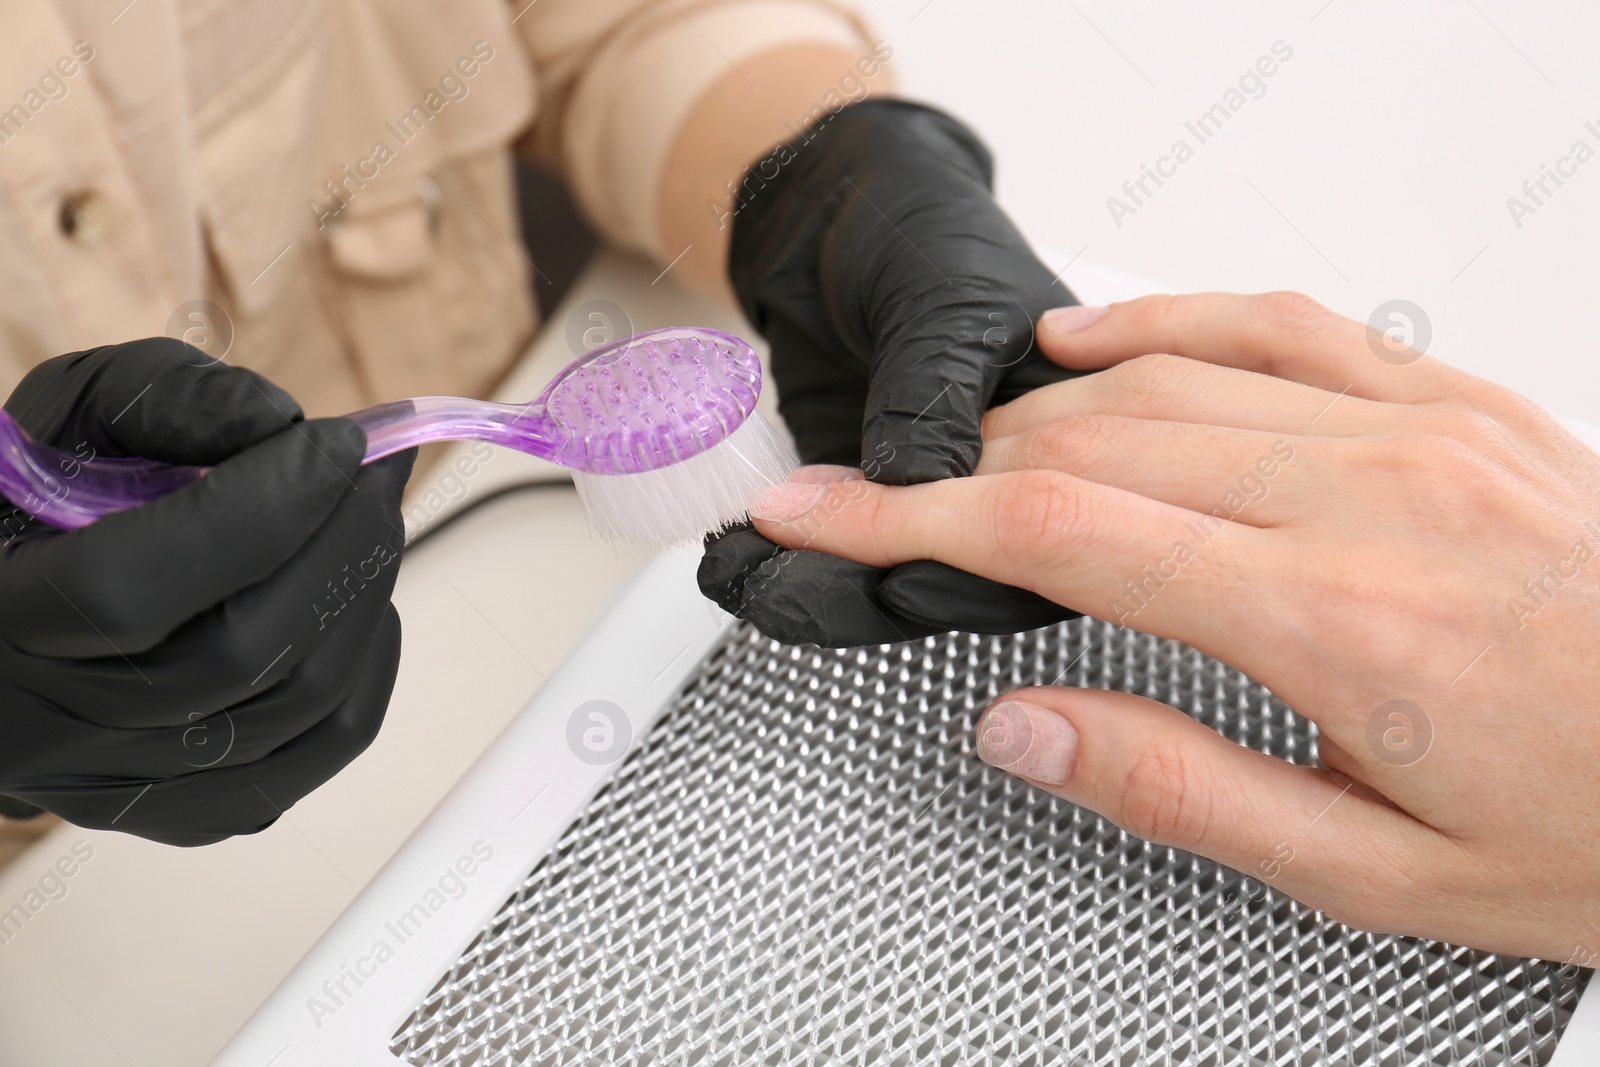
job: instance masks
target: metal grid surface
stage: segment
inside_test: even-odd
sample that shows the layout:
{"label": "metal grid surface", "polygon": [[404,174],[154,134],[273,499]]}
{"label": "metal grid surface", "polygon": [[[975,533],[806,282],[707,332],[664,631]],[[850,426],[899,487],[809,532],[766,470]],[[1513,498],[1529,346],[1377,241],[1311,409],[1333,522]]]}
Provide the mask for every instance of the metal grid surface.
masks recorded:
{"label": "metal grid surface", "polygon": [[1166,701],[1238,741],[1303,764],[1314,757],[1313,729],[1249,679],[1184,646],[1086,619],[1011,638],[952,635],[874,649],[837,651],[779,646],[741,624],[705,659],[644,741],[392,1036],[391,1051],[410,1065],[714,1065],[931,1064],[1413,1067],[1547,1063],[1587,978],[1542,963],[1349,930],[1241,875],[1177,850],[1151,845],[977,761],[970,742],[975,715],[1003,688],[1051,682],[1120,689]]}

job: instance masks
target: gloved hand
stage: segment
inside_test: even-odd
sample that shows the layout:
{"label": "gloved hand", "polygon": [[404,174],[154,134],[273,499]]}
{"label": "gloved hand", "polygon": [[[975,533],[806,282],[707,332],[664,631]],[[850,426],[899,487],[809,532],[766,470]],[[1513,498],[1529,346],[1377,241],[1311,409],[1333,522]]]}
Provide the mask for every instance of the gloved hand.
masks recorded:
{"label": "gloved hand", "polygon": [[[917,104],[868,100],[842,110],[749,169],[741,189],[732,233],[729,274],[745,313],[770,342],[780,408],[806,462],[858,466],[876,483],[905,484],[969,475],[980,457],[980,421],[986,408],[1071,375],[1034,352],[1033,323],[1045,309],[1077,302],[1039,261],[991,196],[991,159],[972,133],[952,118]],[[781,550],[746,525],[709,541],[699,576],[702,591],[721,606],[781,641],[838,647],[898,641],[951,630],[1007,634],[1077,616],[1037,595],[923,560],[883,571],[815,552]]]}
{"label": "gloved hand", "polygon": [[[366,443],[360,427],[341,419],[305,421],[293,399],[254,372],[218,364],[176,340],[150,339],[58,357],[32,370],[4,406],[33,437],[84,456],[133,456],[214,467],[202,480],[162,499],[67,533],[50,527],[14,508],[0,518],[0,793],[87,827],[114,829],[169,844],[197,845],[260,830],[366,749],[382,721],[398,667],[401,623],[390,601],[404,539],[398,504],[415,452],[359,467]],[[69,494],[73,469],[57,473]]]}

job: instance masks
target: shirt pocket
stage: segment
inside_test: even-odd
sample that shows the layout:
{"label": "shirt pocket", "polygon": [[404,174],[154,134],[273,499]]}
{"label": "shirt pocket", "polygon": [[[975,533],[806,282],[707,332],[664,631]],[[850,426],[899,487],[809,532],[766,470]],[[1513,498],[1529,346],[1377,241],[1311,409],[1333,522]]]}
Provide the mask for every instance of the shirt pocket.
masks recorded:
{"label": "shirt pocket", "polygon": [[417,179],[415,196],[372,210],[363,210],[358,199],[321,231],[330,287],[327,297],[367,391],[378,401],[425,394],[482,396],[490,392],[531,339],[534,319],[529,260],[520,240],[511,155],[505,147],[439,163],[433,172]]}
{"label": "shirt pocket", "polygon": [[309,412],[328,413],[417,394],[480,394],[493,386],[531,337],[533,318],[528,262],[520,244],[509,146],[526,126],[534,103],[531,74],[503,24],[503,13],[482,1],[447,10],[410,2],[390,7],[344,0],[321,6],[319,50],[294,34],[200,106],[195,147],[213,287],[235,322],[235,357],[289,389]]}

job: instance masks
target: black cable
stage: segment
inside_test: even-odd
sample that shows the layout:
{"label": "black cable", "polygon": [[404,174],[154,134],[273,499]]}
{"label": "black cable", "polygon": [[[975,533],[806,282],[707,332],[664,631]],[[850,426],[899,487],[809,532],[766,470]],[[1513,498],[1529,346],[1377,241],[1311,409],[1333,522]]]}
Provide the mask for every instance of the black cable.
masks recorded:
{"label": "black cable", "polygon": [[427,527],[406,543],[405,550],[409,553],[428,540],[447,529],[458,521],[485,506],[505,497],[526,491],[553,488],[575,490],[572,480],[547,478],[504,485],[478,497],[450,514],[440,521]]}

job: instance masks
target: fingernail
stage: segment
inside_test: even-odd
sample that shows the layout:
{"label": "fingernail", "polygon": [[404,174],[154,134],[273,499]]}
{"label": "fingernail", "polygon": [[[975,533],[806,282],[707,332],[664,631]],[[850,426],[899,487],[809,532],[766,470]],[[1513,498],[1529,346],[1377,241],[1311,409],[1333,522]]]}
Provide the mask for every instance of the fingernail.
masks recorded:
{"label": "fingernail", "polygon": [[827,484],[813,484],[790,482],[769,487],[750,512],[752,518],[777,523],[788,523],[796,521],[814,509],[826,495],[828,488]]}
{"label": "fingernail", "polygon": [[1104,306],[1083,306],[1079,305],[1052,309],[1041,315],[1041,325],[1057,333],[1066,333],[1081,330],[1093,325],[1106,315],[1109,309]]}
{"label": "fingernail", "polygon": [[858,468],[827,464],[815,464],[798,467],[788,475],[790,483],[819,484],[824,485],[838,482],[864,479],[864,472]]}
{"label": "fingernail", "polygon": [[976,746],[979,759],[1009,773],[1050,785],[1065,785],[1072,776],[1078,741],[1077,732],[1064,717],[1038,705],[1012,700],[995,704],[982,716],[977,726]]}

